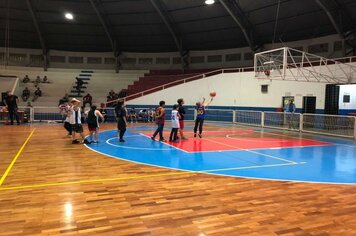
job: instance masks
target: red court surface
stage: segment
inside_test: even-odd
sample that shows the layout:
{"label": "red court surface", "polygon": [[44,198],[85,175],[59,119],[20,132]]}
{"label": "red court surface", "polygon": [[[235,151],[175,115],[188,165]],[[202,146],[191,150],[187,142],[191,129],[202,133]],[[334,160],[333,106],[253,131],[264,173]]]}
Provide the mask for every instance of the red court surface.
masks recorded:
{"label": "red court surface", "polygon": [[[240,150],[263,149],[269,149],[286,148],[299,147],[322,146],[328,146],[333,144],[326,142],[315,141],[308,139],[290,139],[284,138],[254,137],[246,136],[252,133],[248,130],[243,131],[231,132],[224,132],[219,131],[207,132],[203,134],[203,138],[195,137],[197,138],[190,138],[187,140],[180,140],[176,143],[170,142],[167,143],[175,147],[183,150],[187,152],[198,152],[217,151]],[[164,132],[164,137],[169,137],[169,133]],[[145,134],[150,137],[152,134]]]}

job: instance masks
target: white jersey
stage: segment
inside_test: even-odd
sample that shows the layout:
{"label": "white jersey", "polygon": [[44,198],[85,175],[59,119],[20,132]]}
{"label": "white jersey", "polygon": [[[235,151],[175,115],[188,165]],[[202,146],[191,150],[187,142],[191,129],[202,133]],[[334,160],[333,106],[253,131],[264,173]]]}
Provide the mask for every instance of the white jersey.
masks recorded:
{"label": "white jersey", "polygon": [[[76,109],[78,109],[76,112],[74,109],[73,107],[68,113],[69,117],[69,123],[72,124],[81,124],[81,111],[79,107]],[[76,114],[77,112],[77,116],[76,118]],[[77,117],[77,121],[76,119]]]}
{"label": "white jersey", "polygon": [[172,124],[172,128],[180,128],[179,122],[178,111],[176,110],[172,110],[171,118]]}

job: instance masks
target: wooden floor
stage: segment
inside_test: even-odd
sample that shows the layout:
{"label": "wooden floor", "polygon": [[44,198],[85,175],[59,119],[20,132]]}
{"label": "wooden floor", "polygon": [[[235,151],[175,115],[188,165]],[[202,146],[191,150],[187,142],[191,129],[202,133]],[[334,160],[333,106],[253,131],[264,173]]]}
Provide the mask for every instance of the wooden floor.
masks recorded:
{"label": "wooden floor", "polygon": [[[4,181],[0,187],[0,235],[195,235],[199,236],[212,235],[356,235],[356,185],[336,185],[269,181],[224,177],[176,171],[131,163],[98,154],[81,145],[72,145],[61,126],[1,126],[0,130],[2,137],[0,152],[0,173]],[[113,124],[104,126],[102,130],[116,128]],[[11,164],[15,157],[16,163]]]}

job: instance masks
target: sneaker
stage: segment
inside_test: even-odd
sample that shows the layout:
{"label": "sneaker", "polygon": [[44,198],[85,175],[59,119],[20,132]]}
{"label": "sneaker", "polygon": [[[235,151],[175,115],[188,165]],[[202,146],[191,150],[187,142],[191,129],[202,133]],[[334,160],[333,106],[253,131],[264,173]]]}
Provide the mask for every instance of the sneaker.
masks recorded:
{"label": "sneaker", "polygon": [[157,141],[154,139],[156,138],[152,136],[151,138],[153,141]]}
{"label": "sneaker", "polygon": [[97,144],[100,142],[98,141],[93,141],[90,143]]}
{"label": "sneaker", "polygon": [[182,140],[188,140],[188,137],[187,139],[184,135],[181,139]]}
{"label": "sneaker", "polygon": [[83,143],[86,144],[91,144],[91,142],[86,139],[84,139]]}
{"label": "sneaker", "polygon": [[164,138],[159,140],[161,141],[159,142],[167,142]]}
{"label": "sneaker", "polygon": [[194,133],[194,137],[196,137],[196,133]]}
{"label": "sneaker", "polygon": [[125,140],[124,139],[120,139],[119,142],[125,142]]}
{"label": "sneaker", "polygon": [[199,138],[202,138],[202,134],[198,134]]}
{"label": "sneaker", "polygon": [[72,144],[79,144],[80,142],[80,141],[76,139],[77,140],[72,140]]}

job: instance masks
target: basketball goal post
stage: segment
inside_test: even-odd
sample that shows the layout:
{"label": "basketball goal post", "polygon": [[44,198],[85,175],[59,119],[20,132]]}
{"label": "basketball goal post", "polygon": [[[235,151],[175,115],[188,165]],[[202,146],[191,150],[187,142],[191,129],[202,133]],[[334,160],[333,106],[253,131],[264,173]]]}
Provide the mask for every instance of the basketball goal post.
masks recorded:
{"label": "basketball goal post", "polygon": [[335,60],[326,58],[288,47],[280,48],[257,53],[254,56],[254,65],[255,77],[261,79],[271,79],[288,80],[301,81],[314,82],[335,83],[339,84],[350,83],[351,81],[356,79],[356,67],[351,64],[345,63]]}

